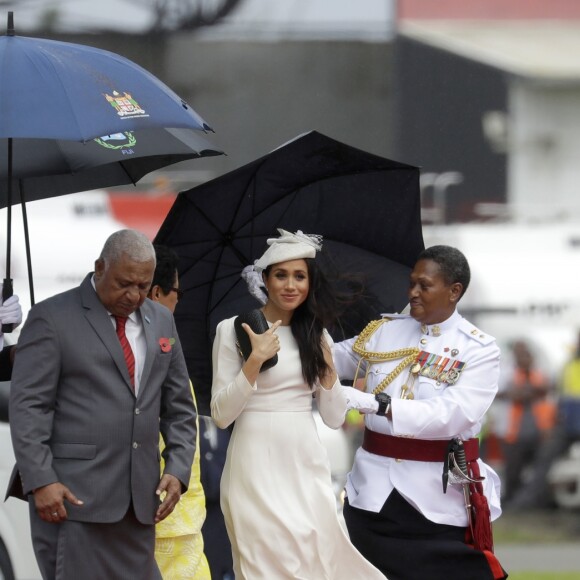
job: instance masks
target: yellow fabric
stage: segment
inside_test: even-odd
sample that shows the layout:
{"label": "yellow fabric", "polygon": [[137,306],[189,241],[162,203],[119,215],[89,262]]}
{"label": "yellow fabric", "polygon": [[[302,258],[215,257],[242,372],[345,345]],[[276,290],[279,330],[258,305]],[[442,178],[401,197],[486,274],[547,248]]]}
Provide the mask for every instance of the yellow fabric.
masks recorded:
{"label": "yellow fabric", "polygon": [[[205,497],[200,478],[199,424],[197,426],[196,446],[188,490],[181,497],[172,514],[156,525],[156,536],[155,557],[160,569],[164,580],[177,579],[183,579],[210,580],[209,567],[203,551],[203,541],[201,530],[206,516]],[[160,451],[164,449],[164,442],[160,437]],[[194,404],[196,404],[194,391],[190,381]],[[164,469],[164,462],[162,457],[161,462],[161,474]]]}
{"label": "yellow fabric", "polygon": [[156,538],[155,557],[162,576],[163,580],[210,580],[211,576],[208,563],[203,552],[203,539],[200,533],[191,535],[168,538]]}
{"label": "yellow fabric", "polygon": [[566,364],[563,371],[562,384],[562,394],[580,399],[580,358],[575,358]]}
{"label": "yellow fabric", "polygon": [[345,425],[350,426],[360,427],[364,425],[364,415],[359,412],[359,411],[355,409],[351,409],[347,411],[345,418]]}

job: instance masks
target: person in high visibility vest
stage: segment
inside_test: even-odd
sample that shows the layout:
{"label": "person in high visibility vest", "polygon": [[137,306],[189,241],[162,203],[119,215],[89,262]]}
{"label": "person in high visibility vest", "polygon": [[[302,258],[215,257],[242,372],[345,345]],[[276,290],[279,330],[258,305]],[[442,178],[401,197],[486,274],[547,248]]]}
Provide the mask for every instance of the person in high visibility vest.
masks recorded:
{"label": "person in high visibility vest", "polygon": [[503,444],[503,453],[505,461],[504,480],[506,490],[503,499],[506,504],[510,501],[522,486],[522,475],[526,467],[532,464],[536,457],[540,445],[554,427],[556,416],[556,405],[553,395],[554,387],[548,377],[538,368],[527,341],[519,340],[512,345],[515,366],[501,386],[496,399],[508,401],[508,422]]}

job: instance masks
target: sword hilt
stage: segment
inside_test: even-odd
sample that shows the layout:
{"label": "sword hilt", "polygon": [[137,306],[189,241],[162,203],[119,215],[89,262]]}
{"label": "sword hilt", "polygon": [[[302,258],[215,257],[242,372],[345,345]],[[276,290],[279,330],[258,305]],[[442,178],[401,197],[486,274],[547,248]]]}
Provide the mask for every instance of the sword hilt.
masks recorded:
{"label": "sword hilt", "polygon": [[468,470],[466,456],[465,452],[465,448],[462,440],[456,437],[453,441],[455,442],[455,447],[453,452],[453,456],[455,461],[456,466],[463,474],[468,475]]}
{"label": "sword hilt", "polygon": [[448,483],[456,485],[463,485],[473,483],[478,483],[484,480],[484,477],[477,477],[475,478],[470,475],[463,441],[459,438],[452,438],[448,444],[447,453],[444,463],[443,478],[443,492],[446,493]]}

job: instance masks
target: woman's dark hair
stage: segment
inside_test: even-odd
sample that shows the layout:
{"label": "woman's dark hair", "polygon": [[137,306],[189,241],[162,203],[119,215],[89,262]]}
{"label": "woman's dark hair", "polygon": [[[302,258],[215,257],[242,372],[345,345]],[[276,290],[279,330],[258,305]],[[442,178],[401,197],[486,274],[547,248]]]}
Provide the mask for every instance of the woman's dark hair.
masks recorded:
{"label": "woman's dark hair", "polygon": [[[311,388],[330,370],[324,358],[322,343],[324,329],[332,325],[338,317],[343,304],[347,301],[347,297],[336,291],[315,260],[310,258],[306,258],[309,282],[309,291],[306,300],[294,311],[290,324],[293,335],[297,341],[302,367],[302,375]],[[268,266],[264,271],[265,276],[269,276],[272,266]]]}
{"label": "woman's dark hair", "polygon": [[431,260],[438,264],[443,278],[446,285],[450,285],[458,282],[462,284],[462,289],[461,298],[469,286],[471,274],[469,265],[467,260],[463,253],[454,247],[443,245],[437,245],[425,249],[418,256],[417,261],[422,260]]}
{"label": "woman's dark hair", "polygon": [[179,259],[175,251],[166,246],[160,245],[154,245],[156,257],[156,266],[152,283],[152,287],[158,285],[166,295],[170,293],[172,288],[175,286],[176,273]]}

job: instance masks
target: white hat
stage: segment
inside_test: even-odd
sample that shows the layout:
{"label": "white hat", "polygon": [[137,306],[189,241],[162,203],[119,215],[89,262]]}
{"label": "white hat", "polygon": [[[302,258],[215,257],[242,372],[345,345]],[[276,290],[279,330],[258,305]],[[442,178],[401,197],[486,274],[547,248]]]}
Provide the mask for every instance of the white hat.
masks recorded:
{"label": "white hat", "polygon": [[322,240],[322,236],[305,234],[299,229],[295,234],[279,228],[280,237],[276,238],[270,238],[266,241],[269,247],[262,256],[262,257],[255,261],[254,266],[257,271],[261,272],[271,265],[291,260],[307,258],[314,258],[316,254],[321,248]]}
{"label": "white hat", "polygon": [[305,234],[299,230],[294,234],[283,229],[277,228],[281,236],[277,238],[270,238],[266,241],[269,247],[259,259],[255,261],[253,266],[246,267],[242,272],[242,276],[245,280],[251,294],[264,304],[266,303],[267,297],[262,289],[264,285],[261,274],[270,265],[292,260],[308,258],[314,258],[317,251],[321,250],[322,242],[322,236],[318,235]]}

